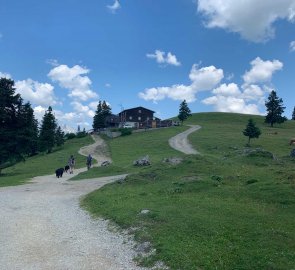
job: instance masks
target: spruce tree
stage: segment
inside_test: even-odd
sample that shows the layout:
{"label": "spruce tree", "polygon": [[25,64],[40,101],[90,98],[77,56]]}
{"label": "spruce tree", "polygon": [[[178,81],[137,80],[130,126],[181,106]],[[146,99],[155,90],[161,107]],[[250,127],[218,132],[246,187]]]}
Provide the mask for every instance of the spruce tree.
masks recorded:
{"label": "spruce tree", "polygon": [[287,120],[285,116],[284,118],[282,115],[285,109],[285,108],[283,105],[283,100],[277,96],[276,92],[273,90],[268,97],[268,99],[265,103],[267,114],[265,118],[265,122],[270,124],[272,128],[275,123],[282,123]]}
{"label": "spruce tree", "polygon": [[243,132],[244,135],[248,137],[248,144],[250,144],[250,139],[255,138],[260,138],[258,137],[262,134],[261,133],[260,129],[256,126],[254,121],[252,120],[254,119],[249,119],[246,128]]}
{"label": "spruce tree", "polygon": [[39,140],[39,145],[40,151],[47,151],[47,154],[51,152],[55,144],[55,133],[57,125],[56,122],[55,116],[53,115],[52,108],[50,105],[47,111],[46,111],[44,116],[43,117],[41,125]]}
{"label": "spruce tree", "polygon": [[10,79],[2,78],[0,80],[0,138],[0,174],[1,170],[14,164],[24,158],[22,151],[18,146],[18,139],[19,135],[17,126],[18,124],[18,113],[22,104],[22,100],[20,94],[15,94],[14,81]]}
{"label": "spruce tree", "polygon": [[294,105],[292,116],[292,120],[295,120],[295,107]]}
{"label": "spruce tree", "polygon": [[20,106],[20,109],[18,113],[18,122],[17,131],[19,136],[18,141],[18,146],[21,150],[21,151],[27,155],[31,156],[36,154],[38,149],[37,147],[38,139],[38,122],[35,118],[33,108],[32,110],[31,105],[28,101],[26,104]]}
{"label": "spruce tree", "polygon": [[108,105],[107,105],[106,101],[100,102],[102,101],[99,101],[95,115],[93,119],[93,125],[92,125],[94,130],[96,131],[100,129],[101,128],[105,128],[106,126],[106,125],[105,121],[107,116],[111,114],[111,107]]}
{"label": "spruce tree", "polygon": [[184,121],[189,117],[191,116],[191,112],[187,104],[186,100],[183,100],[183,102],[181,102],[179,110],[178,118],[181,122],[183,125],[183,121]]}
{"label": "spruce tree", "polygon": [[64,144],[65,140],[65,135],[60,126],[58,126],[57,130],[56,128],[55,137],[55,144],[58,146],[60,146]]}

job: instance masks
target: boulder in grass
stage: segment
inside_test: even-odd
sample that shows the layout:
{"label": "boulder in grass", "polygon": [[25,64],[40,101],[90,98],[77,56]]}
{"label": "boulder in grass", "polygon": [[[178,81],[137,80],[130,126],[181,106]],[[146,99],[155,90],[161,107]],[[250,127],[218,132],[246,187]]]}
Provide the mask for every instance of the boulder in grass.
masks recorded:
{"label": "boulder in grass", "polygon": [[150,161],[149,157],[147,154],[146,156],[134,161],[133,164],[135,166],[149,166],[151,164]]}

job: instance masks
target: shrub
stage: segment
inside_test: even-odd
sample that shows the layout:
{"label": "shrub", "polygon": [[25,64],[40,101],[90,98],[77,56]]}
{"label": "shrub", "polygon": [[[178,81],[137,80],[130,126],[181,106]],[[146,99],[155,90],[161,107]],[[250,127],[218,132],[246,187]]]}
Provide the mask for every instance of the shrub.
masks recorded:
{"label": "shrub", "polygon": [[65,135],[65,138],[68,140],[76,138],[76,134],[74,133],[69,133]]}
{"label": "shrub", "polygon": [[121,128],[119,131],[121,132],[121,136],[125,136],[133,134],[132,133],[132,129],[130,128]]}

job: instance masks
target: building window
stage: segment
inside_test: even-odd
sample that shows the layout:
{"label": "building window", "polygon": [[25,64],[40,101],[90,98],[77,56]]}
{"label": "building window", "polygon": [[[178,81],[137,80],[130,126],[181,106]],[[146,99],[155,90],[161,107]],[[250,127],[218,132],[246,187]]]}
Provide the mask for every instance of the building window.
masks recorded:
{"label": "building window", "polygon": [[139,108],[138,113],[141,113],[141,110]]}
{"label": "building window", "polygon": [[148,118],[147,116],[147,121],[150,120],[149,116]]}
{"label": "building window", "polygon": [[132,116],[129,116],[129,120],[132,120]]}
{"label": "building window", "polygon": [[141,119],[140,115],[138,118],[139,122]]}

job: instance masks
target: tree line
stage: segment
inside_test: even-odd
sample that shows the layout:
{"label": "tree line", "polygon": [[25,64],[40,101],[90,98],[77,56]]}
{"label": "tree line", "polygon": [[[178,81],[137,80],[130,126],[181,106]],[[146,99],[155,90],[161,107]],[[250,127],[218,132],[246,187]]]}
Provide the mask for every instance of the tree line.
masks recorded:
{"label": "tree line", "polygon": [[2,78],[0,80],[0,162],[0,174],[2,169],[9,167],[20,161],[24,161],[26,157],[32,156],[40,152],[45,152],[50,153],[55,146],[60,146],[64,144],[64,133],[61,128],[57,123],[51,107],[50,106],[44,115],[40,125],[34,115],[34,111],[29,102],[24,103],[21,95],[15,93],[14,82],[12,79]]}

